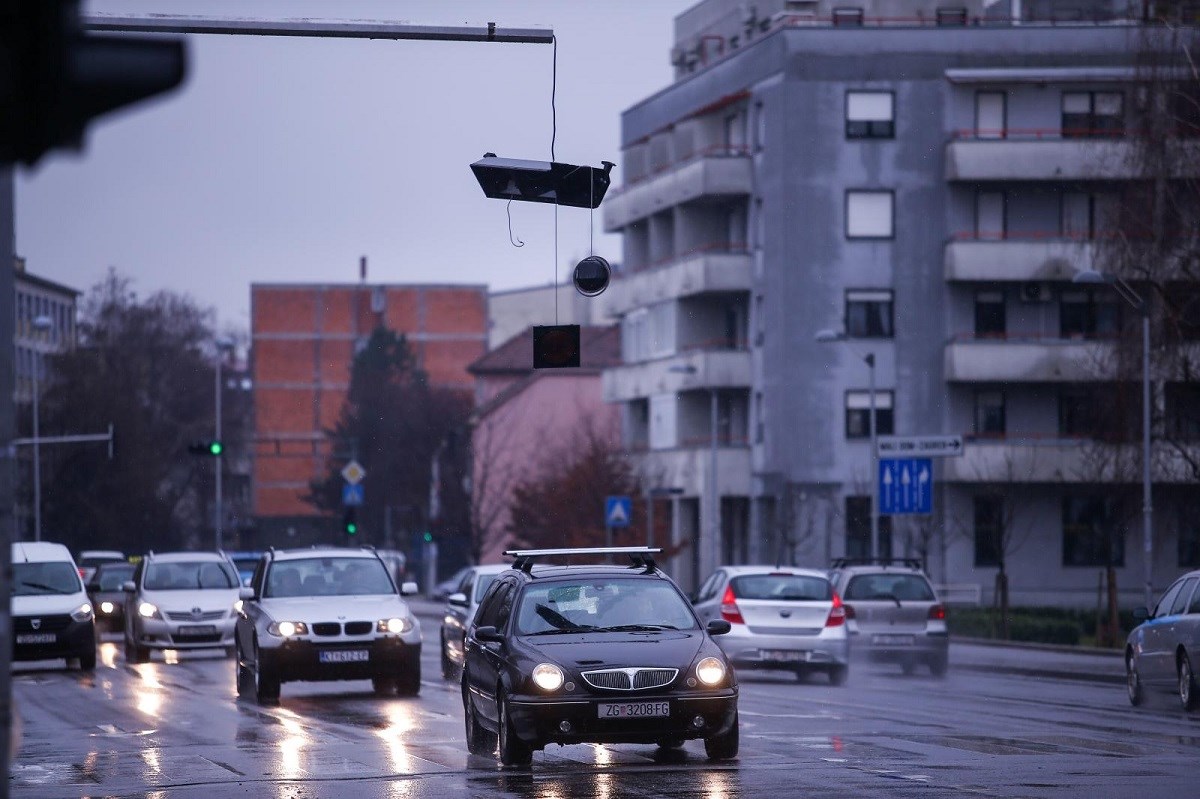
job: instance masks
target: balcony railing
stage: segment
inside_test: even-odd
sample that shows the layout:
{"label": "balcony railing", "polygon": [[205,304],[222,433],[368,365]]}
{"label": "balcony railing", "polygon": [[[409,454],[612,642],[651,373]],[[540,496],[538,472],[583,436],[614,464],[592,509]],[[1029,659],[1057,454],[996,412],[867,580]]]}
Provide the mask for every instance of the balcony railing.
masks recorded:
{"label": "balcony railing", "polygon": [[627,177],[622,185],[610,190],[608,194],[610,198],[617,197],[634,188],[669,172],[698,160],[711,157],[728,157],[739,158],[748,156],[752,153],[748,147],[719,144],[681,154],[672,160],[654,167],[647,172],[634,176]]}

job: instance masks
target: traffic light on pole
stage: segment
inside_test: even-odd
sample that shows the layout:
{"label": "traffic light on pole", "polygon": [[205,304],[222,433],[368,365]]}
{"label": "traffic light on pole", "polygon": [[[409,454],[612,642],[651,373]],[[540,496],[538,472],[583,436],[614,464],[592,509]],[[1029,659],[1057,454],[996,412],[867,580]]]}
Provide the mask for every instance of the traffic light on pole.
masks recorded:
{"label": "traffic light on pole", "polygon": [[204,456],[219,456],[223,454],[224,447],[222,442],[215,440],[202,440],[189,443],[187,449],[190,454]]}
{"label": "traffic light on pole", "polygon": [[358,533],[357,514],[357,508],[352,506],[344,508],[342,519],[342,528],[345,534],[352,537]]}

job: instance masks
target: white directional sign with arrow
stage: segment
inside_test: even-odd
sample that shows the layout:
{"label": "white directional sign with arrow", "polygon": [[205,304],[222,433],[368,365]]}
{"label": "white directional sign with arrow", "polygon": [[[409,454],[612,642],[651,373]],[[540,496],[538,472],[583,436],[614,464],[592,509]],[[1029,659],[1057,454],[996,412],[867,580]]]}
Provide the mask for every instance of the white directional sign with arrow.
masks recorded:
{"label": "white directional sign with arrow", "polygon": [[930,436],[878,436],[877,455],[882,458],[909,457],[950,457],[963,455],[963,437],[959,435],[932,435]]}

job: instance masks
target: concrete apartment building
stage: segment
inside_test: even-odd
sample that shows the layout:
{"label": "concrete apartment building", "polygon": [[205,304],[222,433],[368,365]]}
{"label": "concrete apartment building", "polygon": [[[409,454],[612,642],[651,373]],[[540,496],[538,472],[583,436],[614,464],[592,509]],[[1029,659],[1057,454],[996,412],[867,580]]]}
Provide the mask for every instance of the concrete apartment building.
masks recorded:
{"label": "concrete apartment building", "polygon": [[312,481],[328,474],[333,458],[344,457],[331,451],[326,432],[336,426],[348,389],[355,350],[379,324],[405,334],[420,366],[435,385],[471,391],[475,381],[466,368],[487,351],[487,287],[480,285],[383,285],[363,283],[355,284],[254,284],[251,288],[252,376],[254,416],[253,507],[260,545],[306,544],[316,540],[327,540],[333,525],[304,500]]}
{"label": "concrete apartment building", "polygon": [[[934,514],[879,519],[881,551],[924,558],[936,582],[973,585],[988,602],[996,570],[992,528],[1011,521],[1014,545],[1007,554],[1013,603],[1094,605],[1107,554],[1095,534],[1111,493],[1139,490],[1139,482],[1085,467],[1086,454],[1097,447],[1087,420],[1113,394],[1110,379],[1091,368],[1128,310],[1110,287],[1072,284],[1076,270],[1092,268],[1107,209],[1134,178],[1122,159],[1134,134],[1124,124],[1134,99],[1133,55],[1141,24],[1126,17],[1140,2],[1041,2],[820,2],[705,0],[677,17],[671,56],[677,79],[622,114],[621,184],[604,200],[604,229],[623,234],[623,273],[600,299],[603,313],[621,323],[623,365],[604,373],[604,398],[622,407],[625,445],[638,453],[646,487],[683,489],[673,503],[674,538],[690,545],[672,568],[684,584],[696,585],[718,563],[793,561],[810,567],[869,552],[872,463],[868,423],[872,372],[879,435],[964,434],[964,456],[934,460]],[[1200,565],[1200,492],[1192,475],[1161,468],[1155,474],[1154,585],[1162,589],[1184,568]],[[1113,543],[1123,601],[1141,604],[1142,523],[1136,509]],[[1134,405],[1128,448],[1140,441],[1140,404]],[[1012,519],[999,520],[998,493],[1015,509]],[[837,330],[839,341],[818,342],[821,330]]]}

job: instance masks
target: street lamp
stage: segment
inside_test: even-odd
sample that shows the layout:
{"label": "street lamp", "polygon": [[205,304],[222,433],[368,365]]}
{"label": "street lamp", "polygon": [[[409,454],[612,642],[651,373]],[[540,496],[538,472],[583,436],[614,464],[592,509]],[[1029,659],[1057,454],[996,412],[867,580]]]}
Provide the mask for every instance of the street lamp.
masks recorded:
{"label": "street lamp", "polygon": [[[720,533],[720,521],[719,517],[720,507],[717,489],[718,457],[718,400],[716,388],[710,388],[710,464],[709,487],[709,533],[707,546],[704,548],[711,562],[711,566],[715,568],[718,561],[718,540]],[[694,375],[699,371],[693,364],[678,364],[668,367],[667,372]]]}
{"label": "street lamp", "polygon": [[[879,504],[877,494],[877,485],[879,474],[877,440],[875,354],[871,351],[862,358],[869,368],[869,415],[870,461],[871,466],[869,478],[870,496],[870,556],[873,560],[879,557]],[[818,343],[830,343],[848,340],[846,335],[830,329],[822,329],[816,333],[815,338]]]}
{"label": "street lamp", "polygon": [[215,547],[218,551],[222,549],[223,541],[223,499],[222,495],[223,455],[224,449],[222,435],[222,367],[224,358],[234,347],[234,342],[227,337],[219,337],[214,341],[217,351],[215,370],[215,434],[214,441],[220,445],[214,452],[215,484],[215,531],[214,535]]}
{"label": "street lamp", "polygon": [[1142,399],[1143,403],[1142,416],[1143,435],[1142,440],[1143,542],[1145,606],[1150,609],[1153,604],[1152,568],[1153,543],[1152,526],[1151,462],[1150,341],[1150,316],[1148,303],[1123,278],[1107,275],[1091,269],[1085,269],[1076,273],[1071,282],[1079,284],[1099,284],[1110,285],[1122,299],[1129,303],[1142,318]]}
{"label": "street lamp", "polygon": [[[40,420],[39,415],[40,393],[40,373],[43,363],[42,353],[36,347],[33,352],[32,366],[33,454],[34,510],[34,541],[41,541],[41,509],[40,446]],[[53,321],[49,316],[39,315],[32,322],[33,329],[40,333],[45,333],[53,329]]]}

